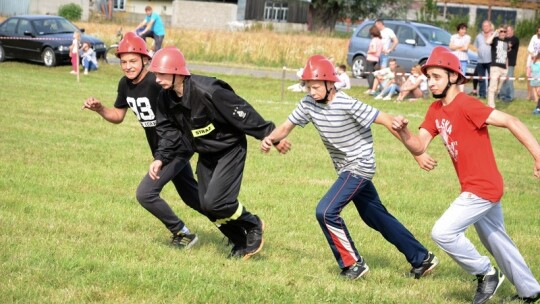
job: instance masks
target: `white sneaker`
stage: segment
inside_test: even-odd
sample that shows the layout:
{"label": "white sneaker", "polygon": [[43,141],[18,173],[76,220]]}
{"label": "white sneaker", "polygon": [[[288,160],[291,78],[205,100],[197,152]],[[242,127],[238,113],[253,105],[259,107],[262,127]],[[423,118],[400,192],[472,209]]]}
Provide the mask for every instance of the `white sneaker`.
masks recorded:
{"label": "white sneaker", "polygon": [[84,71],[84,75],[88,75],[88,69],[85,69]]}
{"label": "white sneaker", "polygon": [[391,100],[391,95],[387,95],[387,96],[382,99],[386,101],[388,100]]}
{"label": "white sneaker", "polygon": [[77,74],[77,72],[73,70],[69,73],[72,74]]}
{"label": "white sneaker", "polygon": [[373,90],[369,89],[365,91],[364,94],[370,94],[373,92],[371,91]]}
{"label": "white sneaker", "polygon": [[378,94],[380,95],[377,95],[374,99],[378,100],[383,99],[383,95],[382,94]]}

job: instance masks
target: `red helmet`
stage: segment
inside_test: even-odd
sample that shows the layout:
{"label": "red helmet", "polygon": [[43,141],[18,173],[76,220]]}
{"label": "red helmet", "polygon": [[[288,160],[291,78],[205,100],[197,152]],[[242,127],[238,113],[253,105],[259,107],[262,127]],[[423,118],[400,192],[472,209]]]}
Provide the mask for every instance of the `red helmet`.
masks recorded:
{"label": "red helmet", "polygon": [[426,62],[421,68],[423,74],[427,76],[427,69],[431,67],[436,67],[448,70],[457,73],[459,78],[457,84],[464,84],[468,82],[468,80],[461,69],[461,63],[457,56],[453,54],[450,50],[445,47],[441,46],[436,46],[433,50],[430,56]]}
{"label": "red helmet", "polygon": [[319,80],[335,82],[339,82],[341,81],[337,76],[337,74],[333,65],[328,59],[321,55],[314,55],[309,58],[302,75],[301,80],[307,81],[308,80]]}
{"label": "red helmet", "polygon": [[165,74],[173,74],[187,76],[191,75],[186,66],[185,58],[182,53],[177,47],[173,46],[167,46],[157,51],[154,55],[149,67],[149,71]]}
{"label": "red helmet", "polygon": [[140,54],[149,58],[151,58],[148,52],[146,43],[143,39],[132,32],[128,32],[120,42],[119,41],[118,47],[116,52],[116,56],[120,59],[121,54],[128,53],[135,53]]}

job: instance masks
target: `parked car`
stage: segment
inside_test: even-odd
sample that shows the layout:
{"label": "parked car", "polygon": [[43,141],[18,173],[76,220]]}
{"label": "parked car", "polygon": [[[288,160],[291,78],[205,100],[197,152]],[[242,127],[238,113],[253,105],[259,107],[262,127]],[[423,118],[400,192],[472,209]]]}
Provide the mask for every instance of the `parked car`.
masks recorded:
{"label": "parked car", "polygon": [[[80,31],[84,33],[84,29],[80,29],[63,17],[47,15],[21,15],[10,17],[0,24],[0,63],[8,58],[42,62],[45,66],[50,67],[60,64],[70,62],[69,49],[73,39],[73,32]],[[104,57],[106,50],[104,42],[97,38],[82,33],[81,38],[81,43],[89,42],[92,47],[95,51],[98,58]]]}
{"label": "parked car", "polygon": [[[399,42],[394,51],[390,53],[390,58],[395,58],[398,64],[408,72],[416,64],[424,64],[431,53],[432,49],[439,45],[448,46],[451,38],[451,34],[441,28],[426,24],[408,21],[392,20],[384,20],[385,26],[392,29],[398,38]],[[365,69],[367,52],[371,38],[369,31],[374,24],[375,20],[366,20],[355,29],[349,42],[347,57],[347,62],[351,67],[353,77],[365,77]],[[468,51],[469,59],[466,73],[472,75],[477,64],[477,53],[470,50]]]}

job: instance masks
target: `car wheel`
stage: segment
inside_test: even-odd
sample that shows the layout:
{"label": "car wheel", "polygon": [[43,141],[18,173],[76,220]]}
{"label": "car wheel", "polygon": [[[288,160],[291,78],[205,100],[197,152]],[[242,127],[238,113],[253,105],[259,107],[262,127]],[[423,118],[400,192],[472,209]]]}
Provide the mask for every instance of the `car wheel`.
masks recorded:
{"label": "car wheel", "polygon": [[44,63],[45,66],[50,67],[56,66],[56,57],[54,52],[52,48],[48,47],[47,47],[43,50],[42,55],[42,59]]}
{"label": "car wheel", "polygon": [[356,78],[365,78],[365,76],[364,72],[366,68],[366,60],[362,55],[358,56],[353,59],[352,70],[352,76]]}
{"label": "car wheel", "polygon": [[3,62],[5,59],[5,53],[3,48],[0,44],[0,62]]}

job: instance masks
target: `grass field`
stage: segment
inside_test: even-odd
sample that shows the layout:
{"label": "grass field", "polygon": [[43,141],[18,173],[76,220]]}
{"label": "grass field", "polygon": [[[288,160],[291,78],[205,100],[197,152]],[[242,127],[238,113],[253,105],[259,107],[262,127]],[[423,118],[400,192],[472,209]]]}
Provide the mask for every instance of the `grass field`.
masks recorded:
{"label": "grass field", "polygon": [[[2,124],[0,135],[0,278],[0,303],[368,303],[468,303],[475,292],[476,283],[433,243],[429,236],[432,225],[460,191],[449,157],[438,139],[432,145],[430,153],[439,160],[439,167],[430,173],[420,170],[405,148],[381,126],[374,126],[378,172],[374,181],[387,208],[411,230],[421,242],[440,257],[442,263],[431,276],[418,280],[406,277],[410,267],[400,253],[364,224],[352,206],[342,211],[358,247],[372,270],[366,277],[353,282],[338,278],[339,270],[314,217],[315,206],[336,177],[329,158],[312,125],[292,133],[293,150],[287,155],[263,154],[258,149],[258,141],[250,137],[248,157],[240,201],[266,221],[266,245],[260,254],[245,262],[225,259],[229,250],[219,231],[207,220],[185,206],[169,184],[162,195],[200,238],[200,242],[189,252],[168,247],[169,232],[136,202],[134,192],[152,159],[142,130],[131,113],[121,125],[111,125],[92,112],[79,110],[85,98],[93,96],[112,106],[121,72],[117,66],[102,65],[99,70],[76,81],[68,66],[46,68],[41,65],[9,61],[0,64],[0,120]],[[537,252],[540,238],[540,217],[538,212],[539,182],[532,176],[533,162],[529,154],[507,130],[491,128],[491,134],[500,169],[505,179],[504,205],[507,229],[536,275],[540,278],[540,256]],[[238,93],[252,103],[265,118],[282,123],[302,95],[287,92],[284,102],[280,102],[281,80],[217,75],[230,83]],[[362,94],[365,88],[355,87],[349,93],[391,114],[405,114],[414,126],[419,125],[429,101],[397,104],[372,100]],[[540,138],[540,118],[532,116],[533,103],[519,100],[500,108],[519,118]],[[505,282],[490,303],[505,303],[516,291],[509,282]],[[467,235],[478,245],[478,240],[472,228]]]}

